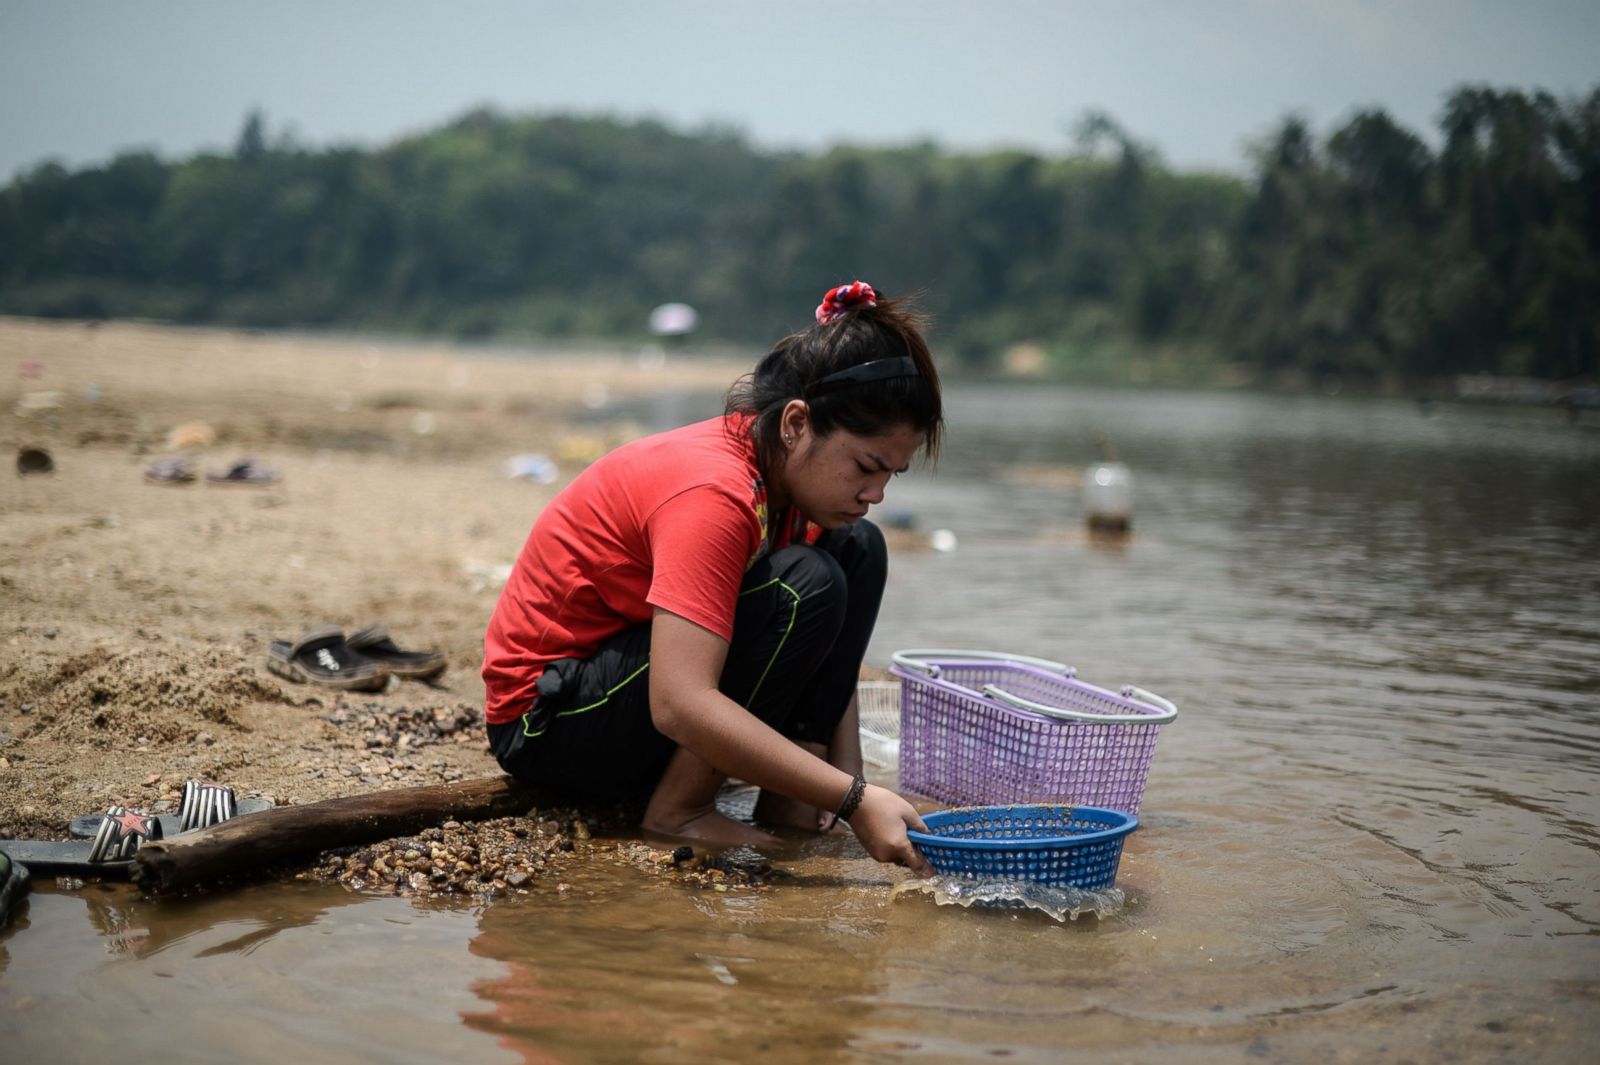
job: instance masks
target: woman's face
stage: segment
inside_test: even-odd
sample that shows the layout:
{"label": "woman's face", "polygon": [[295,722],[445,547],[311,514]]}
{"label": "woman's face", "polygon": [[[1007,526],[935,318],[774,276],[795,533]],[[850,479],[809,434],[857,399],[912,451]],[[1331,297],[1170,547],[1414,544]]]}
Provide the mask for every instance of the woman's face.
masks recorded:
{"label": "woman's face", "polygon": [[804,404],[795,400],[785,412],[782,424],[782,444],[786,458],[775,480],[779,498],[772,500],[777,505],[792,505],[813,522],[829,530],[866,518],[869,508],[883,501],[888,479],[907,468],[924,440],[924,435],[911,425],[898,425],[881,434],[865,436],[839,429],[822,438],[814,434]]}

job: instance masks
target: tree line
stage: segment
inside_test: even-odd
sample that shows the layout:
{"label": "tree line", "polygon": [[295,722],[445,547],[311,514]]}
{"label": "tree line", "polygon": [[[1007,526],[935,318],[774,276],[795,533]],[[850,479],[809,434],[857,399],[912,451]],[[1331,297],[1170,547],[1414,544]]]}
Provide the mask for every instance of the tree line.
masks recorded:
{"label": "tree line", "polygon": [[861,276],[893,293],[920,292],[942,348],[975,365],[991,361],[1015,344],[1036,345],[1069,372],[1155,359],[1175,367],[1241,366],[1263,376],[1293,374],[1406,382],[1475,371],[1571,380],[1600,373],[1600,87],[1579,98],[1466,85],[1446,98],[1437,150],[1379,110],[1359,111],[1320,141],[1301,118],[1286,118],[1257,149],[1250,175],[1175,171],[1105,114],[1084,117],[1071,150],[1054,156],[1020,151],[956,152],[929,143],[802,153],[757,150],[734,130],[677,131],[655,121],[472,112],[440,128],[375,149],[303,147],[249,115],[233,150],[170,161],[140,151],[76,170],[45,162],[0,188],[0,313],[79,318],[138,317],[189,323],[397,330],[465,337],[641,336],[651,306],[683,300],[700,311],[702,337],[758,342],[803,325],[824,286]]}

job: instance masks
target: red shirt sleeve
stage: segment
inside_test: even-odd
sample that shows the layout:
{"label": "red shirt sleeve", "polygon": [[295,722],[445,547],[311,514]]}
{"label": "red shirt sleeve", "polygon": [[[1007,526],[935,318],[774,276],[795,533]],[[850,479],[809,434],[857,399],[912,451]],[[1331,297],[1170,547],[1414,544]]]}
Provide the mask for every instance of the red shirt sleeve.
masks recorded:
{"label": "red shirt sleeve", "polygon": [[714,486],[693,487],[666,500],[645,521],[652,557],[652,578],[646,601],[652,605],[681,616],[731,642],[737,597],[749,562],[759,548],[759,526],[749,508]]}

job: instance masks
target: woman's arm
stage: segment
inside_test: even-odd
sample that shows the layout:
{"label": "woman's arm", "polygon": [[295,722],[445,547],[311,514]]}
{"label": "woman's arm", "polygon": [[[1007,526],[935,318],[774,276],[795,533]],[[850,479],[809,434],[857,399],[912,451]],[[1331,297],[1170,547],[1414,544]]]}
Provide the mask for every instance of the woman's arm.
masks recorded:
{"label": "woman's arm", "polygon": [[[851,786],[852,775],[807,752],[721,693],[717,688],[729,646],[720,636],[668,610],[655,610],[651,636],[650,701],[652,719],[656,729],[721,772],[827,811],[837,808]],[[872,858],[905,865],[924,876],[932,871],[906,836],[907,827],[924,827],[911,805],[889,790],[870,785],[849,824]]]}

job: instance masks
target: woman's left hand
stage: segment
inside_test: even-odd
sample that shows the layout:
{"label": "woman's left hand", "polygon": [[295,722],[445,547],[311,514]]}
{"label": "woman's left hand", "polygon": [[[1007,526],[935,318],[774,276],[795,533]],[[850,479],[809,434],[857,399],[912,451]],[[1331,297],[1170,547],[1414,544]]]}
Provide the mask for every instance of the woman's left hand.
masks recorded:
{"label": "woman's left hand", "polygon": [[904,866],[920,877],[934,876],[934,870],[908,838],[907,828],[925,830],[926,826],[914,808],[907,801],[888,789],[868,784],[859,806],[849,821],[850,827],[870,856],[877,860]]}

